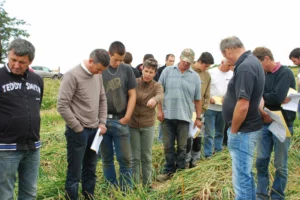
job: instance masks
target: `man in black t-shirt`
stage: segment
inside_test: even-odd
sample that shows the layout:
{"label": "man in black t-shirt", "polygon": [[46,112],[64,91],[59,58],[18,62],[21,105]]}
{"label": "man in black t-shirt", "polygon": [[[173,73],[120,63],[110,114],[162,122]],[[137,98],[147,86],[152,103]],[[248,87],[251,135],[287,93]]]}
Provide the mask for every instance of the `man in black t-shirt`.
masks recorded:
{"label": "man in black t-shirt", "polygon": [[228,85],[227,92],[225,96],[222,108],[224,120],[229,124],[228,133],[228,148],[230,152],[232,160],[232,180],[236,199],[255,199],[256,194],[253,174],[252,171],[253,158],[258,134],[262,132],[263,122],[259,109],[259,104],[262,97],[265,78],[263,69],[259,61],[250,51],[246,51],[241,41],[237,37],[233,36],[222,40],[220,44],[220,48],[223,55],[229,62],[235,65],[234,74]]}
{"label": "man in black t-shirt", "polygon": [[125,56],[125,46],[120,42],[116,41],[111,44],[109,50],[110,60],[110,64],[107,69],[102,74],[104,86],[106,93],[108,108],[107,106],[108,113],[107,118],[107,132],[103,135],[103,140],[100,146],[103,165],[103,172],[106,180],[112,185],[117,186],[118,184],[114,163],[114,152],[113,145],[114,145],[118,162],[120,166],[120,186],[123,191],[128,187],[132,187],[132,183],[131,178],[132,174],[131,151],[129,130],[128,123],[130,119],[136,103],[136,85],[137,85],[135,76],[130,66],[122,63]]}

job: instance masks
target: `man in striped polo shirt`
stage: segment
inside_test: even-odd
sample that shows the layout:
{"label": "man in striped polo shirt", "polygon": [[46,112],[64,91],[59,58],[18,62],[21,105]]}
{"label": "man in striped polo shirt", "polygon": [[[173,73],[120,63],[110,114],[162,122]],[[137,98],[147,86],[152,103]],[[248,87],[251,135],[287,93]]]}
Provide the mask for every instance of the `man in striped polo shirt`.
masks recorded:
{"label": "man in striped polo shirt", "polygon": [[[201,98],[201,88],[200,79],[197,73],[191,69],[191,64],[193,63],[195,54],[194,54],[193,50],[188,48],[182,51],[179,64],[165,69],[162,73],[159,79],[159,83],[161,83],[164,89],[165,98],[162,105],[158,103],[158,112],[157,116],[159,121],[162,122],[163,140],[164,150],[166,162],[164,166],[163,174],[157,176],[157,180],[161,182],[168,180],[178,170],[185,169],[185,164],[186,150],[189,127],[190,120],[191,120],[193,111],[196,109],[197,117],[193,125],[199,128],[202,126],[201,119],[201,110],[202,105]],[[175,150],[175,138],[177,141],[177,153]]]}

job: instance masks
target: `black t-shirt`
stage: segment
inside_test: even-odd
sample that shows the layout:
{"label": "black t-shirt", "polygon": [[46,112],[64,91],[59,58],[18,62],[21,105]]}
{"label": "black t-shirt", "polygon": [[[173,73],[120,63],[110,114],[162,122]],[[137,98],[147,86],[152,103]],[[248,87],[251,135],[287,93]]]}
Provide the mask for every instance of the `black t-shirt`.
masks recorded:
{"label": "black t-shirt", "polygon": [[260,63],[256,57],[251,54],[250,50],[242,54],[235,64],[234,74],[228,85],[227,92],[225,96],[222,108],[224,120],[231,125],[234,109],[237,102],[240,98],[245,99],[249,101],[249,108],[246,117],[239,130],[239,132],[252,132],[261,129],[263,125],[263,121],[260,113],[258,108],[263,92],[265,80],[265,76],[264,71]]}
{"label": "black t-shirt", "polygon": [[103,79],[103,82],[106,93],[108,108],[108,114],[116,114],[125,115],[127,107],[128,99],[128,91],[137,87],[135,86],[137,85],[135,76],[130,66],[121,63],[119,67],[115,69],[110,66],[105,71],[104,70],[102,75]]}

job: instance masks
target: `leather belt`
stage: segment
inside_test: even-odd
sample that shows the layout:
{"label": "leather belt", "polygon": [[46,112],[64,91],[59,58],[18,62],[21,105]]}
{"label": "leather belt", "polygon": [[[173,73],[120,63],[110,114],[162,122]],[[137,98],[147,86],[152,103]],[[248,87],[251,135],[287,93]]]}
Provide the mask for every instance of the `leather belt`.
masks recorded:
{"label": "leather belt", "polygon": [[124,117],[124,115],[116,114],[107,114],[107,118],[110,119],[120,119]]}

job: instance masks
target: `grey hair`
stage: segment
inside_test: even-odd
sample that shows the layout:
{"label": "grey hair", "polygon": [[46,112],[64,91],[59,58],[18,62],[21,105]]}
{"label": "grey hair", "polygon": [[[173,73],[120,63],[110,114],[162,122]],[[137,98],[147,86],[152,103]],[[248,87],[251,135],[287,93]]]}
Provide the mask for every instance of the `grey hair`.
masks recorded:
{"label": "grey hair", "polygon": [[95,64],[100,63],[105,67],[107,67],[109,65],[110,59],[109,55],[107,51],[103,49],[97,49],[93,50],[90,54],[90,58],[94,61]]}
{"label": "grey hair", "polygon": [[230,37],[229,37],[222,40],[220,44],[220,49],[222,53],[226,50],[224,49],[229,49],[244,48],[244,46],[240,39],[238,37],[234,36]]}
{"label": "grey hair", "polygon": [[15,55],[20,56],[24,56],[28,55],[29,61],[32,62],[35,56],[35,47],[28,41],[24,39],[18,38],[17,38],[10,43],[8,47],[8,51],[9,51],[13,50]]}

